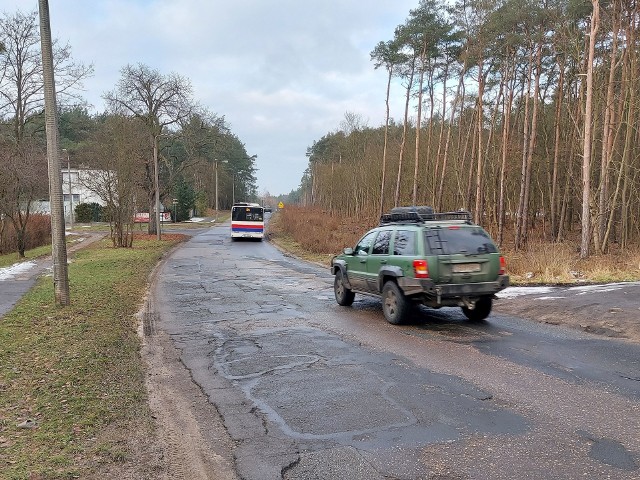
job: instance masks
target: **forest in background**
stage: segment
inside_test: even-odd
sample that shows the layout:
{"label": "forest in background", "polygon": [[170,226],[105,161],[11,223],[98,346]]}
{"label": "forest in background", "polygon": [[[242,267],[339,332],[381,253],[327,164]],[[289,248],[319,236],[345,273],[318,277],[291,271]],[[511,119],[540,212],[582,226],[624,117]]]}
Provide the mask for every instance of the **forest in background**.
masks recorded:
{"label": "forest in background", "polygon": [[[569,240],[580,243],[581,257],[630,247],[638,242],[640,229],[637,213],[640,201],[638,87],[638,5],[637,1],[559,0],[474,0],[450,4],[441,0],[424,0],[395,31],[393,38],[379,43],[370,54],[374,67],[387,71],[386,118],[380,127],[370,127],[357,114],[347,113],[340,128],[323,136],[308,149],[309,164],[297,193],[300,204],[319,207],[336,216],[376,216],[394,206],[428,204],[439,210],[470,209],[476,221],[489,230],[501,245],[520,251],[531,239],[561,243]],[[390,117],[390,90],[400,88],[404,98],[404,116],[400,120]]]}

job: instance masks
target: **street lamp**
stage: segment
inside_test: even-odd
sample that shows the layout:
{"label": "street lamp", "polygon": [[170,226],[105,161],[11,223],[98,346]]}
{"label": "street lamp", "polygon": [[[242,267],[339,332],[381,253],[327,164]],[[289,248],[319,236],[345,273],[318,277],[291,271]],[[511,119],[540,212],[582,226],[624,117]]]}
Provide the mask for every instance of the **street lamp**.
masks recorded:
{"label": "street lamp", "polygon": [[219,162],[227,164],[227,160],[218,161],[220,160],[214,158],[215,168],[215,211],[216,209],[215,218],[216,223],[218,220],[219,201],[218,178],[218,164]]}
{"label": "street lamp", "polygon": [[217,224],[218,218],[219,201],[218,196],[218,160],[216,159],[214,160],[215,164],[215,168],[214,166],[215,172],[215,220]]}
{"label": "street lamp", "polygon": [[62,151],[66,152],[67,159],[68,181],[69,189],[70,211],[70,220],[69,224],[71,229],[73,229],[74,214],[73,209],[73,203],[72,184],[71,180],[70,161],[70,156],[68,150],[63,148]]}
{"label": "street lamp", "polygon": [[157,241],[161,240],[160,221],[160,210],[159,187],[159,179],[158,156],[158,138],[160,134],[154,136],[153,154],[154,160],[154,179],[155,201],[155,213],[156,231]]}
{"label": "street lamp", "polygon": [[178,199],[174,198],[173,200],[174,214],[174,223],[177,223],[177,211]]}

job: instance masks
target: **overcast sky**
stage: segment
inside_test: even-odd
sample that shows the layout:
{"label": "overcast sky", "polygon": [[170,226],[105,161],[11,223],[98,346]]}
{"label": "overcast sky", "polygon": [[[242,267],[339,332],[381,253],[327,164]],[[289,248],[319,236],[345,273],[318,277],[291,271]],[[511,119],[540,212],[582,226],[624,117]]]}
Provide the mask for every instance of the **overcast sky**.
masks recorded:
{"label": "overcast sky", "polygon": [[[85,97],[97,112],[104,109],[101,95],[114,88],[124,65],[142,63],[165,73],[175,72],[191,80],[195,99],[214,113],[225,118],[232,131],[244,144],[249,155],[257,155],[257,174],[259,193],[283,194],[297,188],[307,164],[306,149],[325,134],[338,130],[346,112],[358,113],[370,126],[382,125],[385,112],[386,72],[374,69],[369,54],[378,42],[391,39],[396,26],[404,22],[410,10],[419,6],[417,0],[206,0],[49,0],[52,37],[71,43],[74,59],[94,65],[95,75],[85,82]],[[38,0],[0,0],[0,11],[7,12],[37,10]],[[399,99],[391,114],[399,117],[403,102]]]}

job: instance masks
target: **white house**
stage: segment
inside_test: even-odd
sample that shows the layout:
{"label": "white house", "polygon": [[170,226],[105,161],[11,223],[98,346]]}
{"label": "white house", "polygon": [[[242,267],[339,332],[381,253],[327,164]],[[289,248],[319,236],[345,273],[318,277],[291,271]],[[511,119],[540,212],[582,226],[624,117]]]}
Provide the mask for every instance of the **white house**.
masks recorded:
{"label": "white house", "polygon": [[70,212],[73,212],[76,206],[81,203],[96,203],[103,206],[105,203],[99,196],[85,186],[88,182],[82,180],[95,176],[96,170],[76,169],[62,169],[62,187],[65,216],[65,221],[69,220]]}
{"label": "white house", "polygon": [[[65,222],[70,222],[71,218],[70,215],[78,204],[85,203],[95,203],[104,206],[105,202],[96,194],[85,186],[86,182],[81,181],[86,178],[90,178],[96,174],[95,170],[76,169],[72,168],[70,169],[62,169],[62,186]],[[49,200],[39,200],[41,201],[32,202],[31,211],[37,213],[50,214],[51,209]]]}

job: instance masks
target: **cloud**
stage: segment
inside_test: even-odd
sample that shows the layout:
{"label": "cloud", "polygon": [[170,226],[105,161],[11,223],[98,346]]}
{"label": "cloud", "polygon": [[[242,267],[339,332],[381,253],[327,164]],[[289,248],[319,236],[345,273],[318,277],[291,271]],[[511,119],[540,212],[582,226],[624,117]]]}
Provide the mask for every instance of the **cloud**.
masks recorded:
{"label": "cloud", "polygon": [[[85,82],[87,100],[99,111],[103,110],[102,94],[113,89],[125,64],[144,63],[165,73],[175,72],[191,80],[196,99],[210,110],[225,117],[250,154],[257,154],[259,192],[266,190],[273,194],[286,193],[298,186],[307,164],[306,149],[328,132],[337,130],[347,111],[357,113],[377,126],[384,121],[385,72],[375,70],[368,54],[379,41],[390,39],[396,26],[405,21],[410,9],[418,6],[418,0],[326,0],[321,2],[248,0],[95,0],[89,2],[59,0],[49,3],[53,36],[70,43],[76,60],[94,64],[95,76]],[[23,0],[5,0],[3,10],[25,9]]]}

